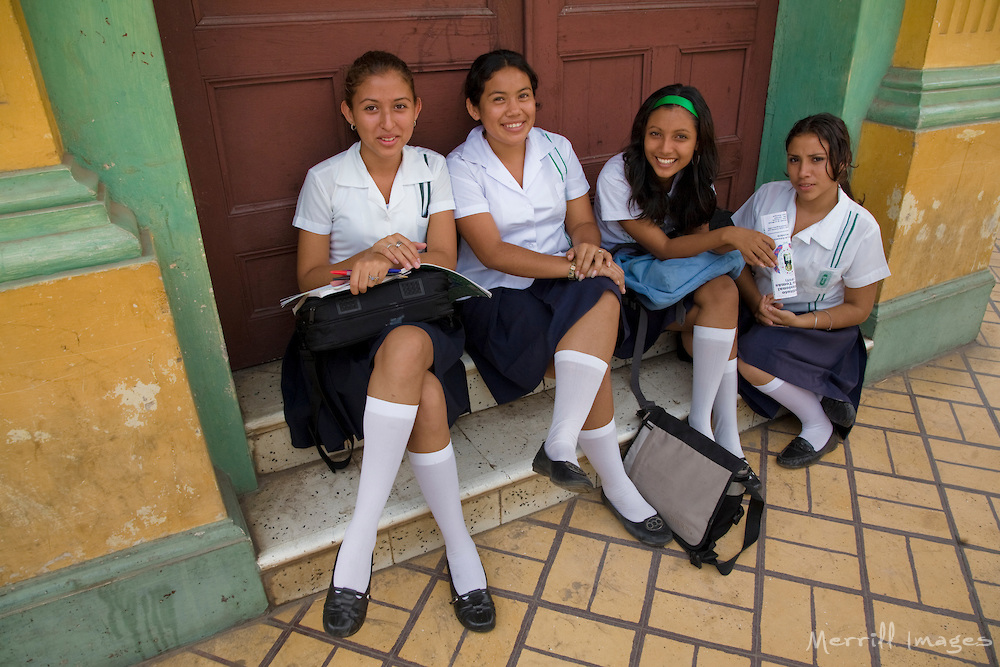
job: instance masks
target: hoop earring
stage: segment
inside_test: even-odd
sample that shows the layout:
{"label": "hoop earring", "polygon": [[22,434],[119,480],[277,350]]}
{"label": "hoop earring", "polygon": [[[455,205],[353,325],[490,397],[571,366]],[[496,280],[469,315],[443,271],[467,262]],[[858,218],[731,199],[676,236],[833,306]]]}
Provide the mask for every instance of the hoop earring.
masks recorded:
{"label": "hoop earring", "polygon": [[351,122],[350,127],[352,131],[356,131],[356,125],[352,123]]}
{"label": "hoop earring", "polygon": [[416,127],[417,123],[417,122],[415,119],[413,122],[413,127]]}

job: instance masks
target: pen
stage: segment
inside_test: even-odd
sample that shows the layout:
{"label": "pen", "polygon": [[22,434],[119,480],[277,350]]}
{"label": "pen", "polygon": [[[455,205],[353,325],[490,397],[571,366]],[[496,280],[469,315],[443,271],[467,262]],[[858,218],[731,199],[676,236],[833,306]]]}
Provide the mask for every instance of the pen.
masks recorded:
{"label": "pen", "polygon": [[[330,273],[335,275],[346,276],[351,275],[351,270],[331,270]],[[386,272],[390,275],[399,273],[403,270],[399,269],[390,269]]]}

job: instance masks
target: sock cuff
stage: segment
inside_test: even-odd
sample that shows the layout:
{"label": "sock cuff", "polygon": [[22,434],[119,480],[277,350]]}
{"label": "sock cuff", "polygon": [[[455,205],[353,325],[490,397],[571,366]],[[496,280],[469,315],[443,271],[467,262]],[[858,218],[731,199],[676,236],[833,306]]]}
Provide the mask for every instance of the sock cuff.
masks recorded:
{"label": "sock cuff", "polygon": [[419,405],[412,405],[395,403],[376,398],[369,395],[366,397],[365,412],[371,412],[386,417],[390,417],[410,419],[415,419]]}
{"label": "sock cuff", "polygon": [[721,341],[727,341],[731,342],[735,338],[736,328],[726,329],[694,325],[691,331],[695,337]]}
{"label": "sock cuff", "polygon": [[454,457],[454,449],[451,441],[449,441],[446,446],[439,450],[431,452],[419,452],[407,451],[411,465],[418,466],[428,466],[440,463]]}
{"label": "sock cuff", "polygon": [[610,433],[614,433],[617,440],[617,430],[614,418],[612,417],[611,421],[604,426],[588,430],[582,430],[579,435],[579,439],[590,440],[594,440],[602,438],[606,436]]}
{"label": "sock cuff", "polygon": [[755,386],[755,388],[765,394],[771,394],[785,384],[785,381],[779,378],[775,378],[763,385]]}
{"label": "sock cuff", "polygon": [[566,362],[574,363],[586,366],[602,373],[606,371],[608,367],[607,362],[595,356],[574,350],[560,350],[554,353],[553,359],[555,364]]}

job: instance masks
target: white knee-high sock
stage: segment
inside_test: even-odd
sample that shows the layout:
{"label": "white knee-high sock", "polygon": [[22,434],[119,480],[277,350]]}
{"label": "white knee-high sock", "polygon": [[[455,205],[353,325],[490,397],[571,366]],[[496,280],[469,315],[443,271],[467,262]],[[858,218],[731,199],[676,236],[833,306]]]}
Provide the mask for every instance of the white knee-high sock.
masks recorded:
{"label": "white knee-high sock", "polygon": [[737,419],[737,412],[736,408],[738,388],[737,361],[734,357],[727,362],[713,406],[713,417],[712,426],[716,442],[731,453],[740,458],[746,458],[741,445]]}
{"label": "white knee-high sock", "polygon": [[608,367],[606,362],[594,356],[573,350],[562,350],[555,353],[554,361],[556,384],[552,421],[545,442],[545,452],[551,460],[577,463],[576,450],[578,436],[589,414]]}
{"label": "white knee-high sock", "polygon": [[582,431],[579,435],[579,445],[598,474],[605,494],[618,511],[627,519],[634,522],[642,521],[657,513],[655,509],[643,498],[625,471],[617,438],[617,431],[614,419],[606,425],[595,429]]}
{"label": "white knee-high sock", "polygon": [[692,349],[693,365],[692,400],[688,421],[690,425],[702,434],[714,439],[711,422],[711,414],[723,375],[730,357],[736,330],[707,327],[695,325],[693,329]]}
{"label": "white knee-high sock", "polygon": [[833,432],[833,426],[829,419],[826,415],[816,394],[778,378],[775,378],[769,382],[756,388],[784,406],[799,418],[802,425],[802,430],[799,435],[818,451],[824,448]]}
{"label": "white knee-high sock", "polygon": [[486,576],[475,544],[468,532],[462,511],[454,449],[450,441],[443,449],[434,452],[424,453],[409,452],[409,458],[419,485],[445,542],[449,570],[456,592],[460,595],[476,589],[484,589],[487,585]]}
{"label": "white knee-high sock", "polygon": [[338,554],[333,580],[335,586],[365,592],[368,588],[370,580],[372,556],[377,536],[377,525],[393,485],[416,417],[418,406],[393,403],[368,396],[363,421],[365,441],[363,460],[354,512]]}

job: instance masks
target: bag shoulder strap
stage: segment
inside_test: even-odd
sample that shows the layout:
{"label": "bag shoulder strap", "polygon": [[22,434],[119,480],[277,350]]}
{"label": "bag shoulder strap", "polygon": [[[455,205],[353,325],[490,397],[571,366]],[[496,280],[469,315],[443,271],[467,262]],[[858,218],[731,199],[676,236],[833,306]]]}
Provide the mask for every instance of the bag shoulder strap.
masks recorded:
{"label": "bag shoulder strap", "polygon": [[354,438],[349,438],[349,454],[343,461],[333,461],[324,448],[320,435],[319,418],[321,405],[325,405],[343,434],[350,433],[341,419],[339,409],[341,405],[338,397],[330,395],[323,387],[319,374],[319,366],[321,362],[317,355],[310,350],[303,344],[300,349],[300,354],[309,379],[308,393],[310,404],[310,423],[309,427],[313,441],[321,458],[333,473],[343,469],[350,463],[353,454],[354,446]]}
{"label": "bag shoulder strap", "polygon": [[654,402],[645,398],[640,386],[640,372],[641,362],[648,323],[648,314],[646,308],[636,301],[639,312],[639,316],[636,334],[634,338],[635,343],[631,363],[631,374],[630,385],[640,407],[640,414],[645,413],[656,406]]}

